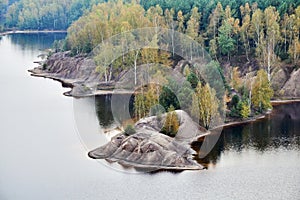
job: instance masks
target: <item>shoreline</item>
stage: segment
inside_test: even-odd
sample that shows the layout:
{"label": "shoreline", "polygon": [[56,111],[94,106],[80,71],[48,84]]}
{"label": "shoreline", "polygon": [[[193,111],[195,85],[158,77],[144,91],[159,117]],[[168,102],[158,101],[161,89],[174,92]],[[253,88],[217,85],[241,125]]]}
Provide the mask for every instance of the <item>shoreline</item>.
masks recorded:
{"label": "shoreline", "polygon": [[[259,115],[255,117],[253,117],[243,121],[233,121],[226,123],[223,124],[213,128],[210,130],[216,130],[222,128],[226,128],[234,126],[237,126],[250,123],[253,122],[255,122],[262,119],[266,118],[266,116],[272,114],[273,109],[272,111],[269,112],[264,114]],[[284,99],[280,100],[280,99],[275,100],[271,100],[272,107],[273,106],[277,106],[285,104],[298,103],[300,103],[300,98],[292,98],[290,99]],[[201,138],[200,136],[199,138]]]}
{"label": "shoreline", "polygon": [[83,98],[95,96],[99,96],[117,94],[130,94],[133,92],[129,90],[127,91],[121,91],[117,92],[114,90],[105,89],[101,90],[90,90],[89,93],[85,93],[77,94],[72,93],[74,87],[76,87],[75,82],[76,84],[77,80],[69,79],[64,79],[53,76],[50,74],[37,72],[35,69],[28,69],[30,70],[26,70],[29,72],[31,76],[35,77],[39,77],[46,78],[56,81],[62,84],[62,86],[66,88],[70,88],[72,90],[63,93],[64,96],[78,98]]}
{"label": "shoreline", "polygon": [[[27,71],[30,72],[31,76],[38,77],[48,78],[61,83],[63,87],[67,87],[71,89],[71,90],[64,93],[62,94],[69,97],[80,98],[84,98],[94,96],[99,96],[117,94],[116,91],[112,90],[89,90],[89,92],[76,94],[72,93],[73,89],[75,86],[76,80],[64,79],[58,78],[53,76],[53,75],[46,73],[42,73],[42,71],[38,71],[41,69],[35,68],[37,69],[32,69]],[[215,130],[221,128],[225,128],[234,126],[238,126],[243,124],[247,124],[253,122],[266,118],[267,115],[272,114],[272,111],[271,111],[246,119],[247,120],[235,121],[231,121],[218,126],[211,129],[209,130]],[[275,106],[284,104],[295,103],[300,102],[300,98],[292,97],[282,97],[282,99],[277,99],[271,100],[271,101],[272,106]],[[120,94],[128,94],[128,90],[124,92],[120,92]],[[198,137],[201,138],[206,136],[209,135],[209,134]]]}
{"label": "shoreline", "polygon": [[13,34],[24,34],[39,33],[67,33],[67,30],[11,30],[13,31],[8,31],[0,32],[0,36],[3,36]]}
{"label": "shoreline", "polygon": [[222,128],[226,128],[234,126],[243,125],[241,124],[246,124],[257,121],[261,119],[263,119],[267,117],[265,116],[271,113],[265,113],[267,114],[258,115],[257,117],[253,117],[243,121],[233,121],[226,123],[223,124],[213,128],[213,129],[210,130],[216,130]]}
{"label": "shoreline", "polygon": [[[74,82],[72,82],[69,80],[64,80],[57,78],[54,77],[48,74],[41,74],[37,73],[33,70],[29,70],[27,71],[31,73],[31,76],[38,77],[48,78],[59,82],[65,87],[71,88],[71,90],[64,93],[62,94],[69,97],[80,98],[84,98],[94,96],[100,96],[104,95],[117,94],[112,90],[97,90],[93,91],[93,93],[77,95],[71,94],[74,86]],[[267,115],[272,113],[272,110],[271,112],[259,115],[255,117],[253,117],[243,121],[232,121],[213,128],[213,129],[210,130],[215,130],[221,128],[225,128],[233,126],[237,126],[239,125],[246,124],[257,121],[257,120],[264,119]],[[296,97],[291,98],[283,97],[283,99],[281,99],[271,100],[272,107],[273,106],[281,105],[283,104],[296,103],[300,102],[300,98],[294,98]],[[204,137],[207,136],[205,135],[198,138]]]}
{"label": "shoreline", "polygon": [[271,102],[272,106],[275,106],[285,104],[294,103],[298,103],[300,102],[300,98],[297,98],[293,97],[289,99],[285,99],[279,100],[281,99],[275,100],[271,100]]}

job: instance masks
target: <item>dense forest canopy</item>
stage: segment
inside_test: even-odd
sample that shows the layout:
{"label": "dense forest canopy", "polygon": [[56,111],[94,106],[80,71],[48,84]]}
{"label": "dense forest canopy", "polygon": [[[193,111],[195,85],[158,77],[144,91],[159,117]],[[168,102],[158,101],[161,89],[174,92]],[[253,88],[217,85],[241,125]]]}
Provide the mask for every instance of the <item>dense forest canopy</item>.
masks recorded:
{"label": "dense forest canopy", "polygon": [[[67,29],[71,23],[87,12],[89,12],[93,6],[99,3],[105,2],[108,0],[0,0],[0,26],[5,24],[6,28],[29,29],[36,29],[40,30],[45,29]],[[174,9],[175,14],[181,11],[184,18],[189,18],[191,14],[191,10],[196,6],[201,14],[201,19],[200,30],[205,30],[209,23],[209,17],[219,1],[224,7],[229,6],[232,12],[232,16],[236,18],[242,18],[240,11],[240,6],[247,3],[250,5],[257,4],[257,8],[264,10],[270,6],[274,6],[282,18],[286,14],[292,14],[296,7],[300,5],[300,1],[296,0],[271,0],[267,1],[263,0],[200,0],[202,1],[189,0],[123,0],[124,3],[137,2],[146,10],[157,5],[164,11]],[[117,0],[111,0],[111,2],[117,2]],[[175,15],[173,19],[177,19]]]}
{"label": "dense forest canopy", "polygon": [[159,5],[164,9],[168,9],[172,8],[176,9],[177,13],[180,10],[184,12],[185,13],[189,13],[192,8],[194,7],[198,7],[201,12],[203,11],[210,12],[214,9],[215,5],[219,2],[223,5],[225,6],[229,5],[232,9],[233,10],[239,10],[240,5],[257,3],[259,8],[264,10],[266,8],[270,6],[274,6],[278,9],[281,14],[286,13],[290,11],[294,8],[298,6],[300,2],[296,0],[203,0],[199,1],[191,0],[187,0],[183,1],[179,0],[140,0],[140,4],[146,9],[148,9],[152,6]]}
{"label": "dense forest canopy", "polygon": [[4,10],[1,9],[2,13],[2,21],[4,21],[7,28],[28,29],[44,30],[43,29],[63,30],[67,29],[72,22],[76,20],[86,12],[88,12],[92,7],[98,3],[103,2],[103,0],[21,0],[4,4],[1,2],[7,2],[7,0],[0,0],[0,5],[6,5]]}
{"label": "dense forest canopy", "polygon": [[[173,29],[186,34],[203,45],[215,60],[226,55],[229,60],[232,55],[245,55],[248,61],[250,57],[256,57],[265,68],[270,76],[271,68],[275,64],[280,60],[288,60],[297,63],[299,59],[299,45],[300,7],[292,7],[298,3],[294,2],[289,5],[289,11],[281,16],[277,8],[273,6],[269,6],[264,9],[259,8],[268,5],[265,1],[261,7],[256,3],[251,4],[247,3],[239,5],[235,4],[233,10],[230,5],[224,5],[219,2],[212,9],[209,15],[205,18],[198,7],[194,7],[185,15],[180,9],[177,13],[173,8],[164,10],[160,5],[152,6],[145,10],[142,5],[135,3],[123,3],[120,1],[117,3],[104,3],[94,7],[91,12],[83,16],[68,29],[68,43],[67,47],[76,53],[87,53],[105,39],[120,32],[141,27],[153,26],[158,26]],[[282,3],[278,8],[282,9]]]}
{"label": "dense forest canopy", "polygon": [[[202,45],[209,53],[214,61],[209,64],[211,69],[215,68],[222,73],[223,68],[218,61],[229,62],[233,59],[243,59],[239,62],[242,66],[254,60],[256,64],[252,66],[249,63],[249,69],[241,69],[237,66],[232,66],[230,74],[226,78],[225,84],[230,94],[231,88],[238,92],[233,103],[228,105],[232,116],[247,118],[251,113],[251,109],[255,108],[259,113],[270,108],[270,100],[274,94],[271,85],[273,72],[283,65],[295,67],[299,66],[300,50],[299,34],[300,28],[300,7],[298,1],[267,1],[249,2],[223,1],[219,2],[203,1],[147,1],[124,3],[122,0],[99,4],[71,25],[68,31],[67,39],[63,42],[56,44],[57,50],[70,50],[74,54],[90,53],[99,43],[112,36],[125,31],[142,27],[160,27],[172,29],[185,34]],[[141,63],[151,57],[151,62],[172,66],[178,58],[170,52],[164,52],[157,50],[144,50],[140,52],[132,52],[124,58],[117,59],[109,67],[104,69],[98,66],[98,71],[105,74],[105,81],[109,81],[110,74],[116,76],[124,69],[135,66],[131,63]],[[199,84],[199,79],[193,70],[193,66],[187,66],[186,73],[187,80],[192,84],[195,91],[199,90],[198,95],[193,97],[193,105],[195,109],[202,110],[199,101],[207,101],[203,99],[202,90],[210,91],[209,86]],[[137,105],[143,105],[144,99],[139,96]],[[162,89],[162,94],[167,94],[167,100],[172,98]],[[176,107],[176,102],[168,102],[167,103]],[[212,100],[216,93],[211,90]],[[254,70],[253,73],[245,74]],[[153,99],[157,101],[161,99]]]}
{"label": "dense forest canopy", "polygon": [[203,0],[199,1],[191,0],[183,0],[185,1],[179,0],[140,0],[140,4],[147,10],[152,6],[160,5],[163,10],[174,8],[175,12],[182,11],[184,15],[188,16],[192,12],[190,12],[192,8],[197,7],[203,18],[202,25],[203,29],[209,23],[208,18],[210,14],[215,8],[215,7],[219,1],[224,7],[230,6],[232,13],[234,17],[241,17],[239,10],[241,5],[245,5],[247,2],[250,6],[255,3],[257,4],[259,9],[263,10],[270,6],[275,6],[282,17],[286,13],[291,14],[296,7],[300,5],[300,1],[296,0]]}
{"label": "dense forest canopy", "polygon": [[1,21],[0,25],[2,25],[4,20],[4,16],[6,12],[8,5],[8,0],[0,0],[0,23]]}

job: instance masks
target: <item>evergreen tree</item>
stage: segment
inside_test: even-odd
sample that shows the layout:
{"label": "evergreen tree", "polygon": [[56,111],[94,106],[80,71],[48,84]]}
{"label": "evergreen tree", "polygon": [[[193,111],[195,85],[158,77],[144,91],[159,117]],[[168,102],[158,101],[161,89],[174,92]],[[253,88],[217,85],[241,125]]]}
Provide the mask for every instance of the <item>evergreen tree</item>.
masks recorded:
{"label": "evergreen tree", "polygon": [[167,86],[163,86],[162,89],[161,93],[159,97],[159,101],[160,105],[162,105],[165,109],[166,110],[171,106],[172,106],[176,109],[179,109],[180,107],[179,101],[178,100],[176,96],[172,90]]}
{"label": "evergreen tree", "polygon": [[188,81],[185,81],[182,85],[180,89],[177,97],[180,103],[180,105],[181,109],[187,112],[191,111],[190,110],[191,104],[192,106],[193,89]]}
{"label": "evergreen tree", "polygon": [[195,73],[191,72],[187,77],[187,81],[190,82],[191,86],[191,87],[195,89],[197,86],[199,82],[199,79]]}
{"label": "evergreen tree", "polygon": [[227,55],[229,60],[230,54],[235,48],[235,41],[232,37],[232,33],[233,29],[231,25],[228,21],[224,21],[224,24],[220,27],[219,31],[218,44],[220,48],[220,50],[223,55]]}

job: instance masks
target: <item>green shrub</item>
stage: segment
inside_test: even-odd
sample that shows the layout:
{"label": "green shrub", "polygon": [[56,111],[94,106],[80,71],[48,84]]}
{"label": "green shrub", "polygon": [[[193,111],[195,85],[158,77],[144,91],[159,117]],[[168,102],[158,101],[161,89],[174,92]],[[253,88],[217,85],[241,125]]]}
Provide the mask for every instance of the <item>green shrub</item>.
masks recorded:
{"label": "green shrub", "polygon": [[136,132],[135,128],[131,125],[127,125],[125,129],[124,133],[129,136],[130,135],[132,135],[136,133]]}
{"label": "green shrub", "polygon": [[190,73],[187,77],[187,81],[190,82],[191,85],[194,90],[197,86],[199,82],[199,80],[195,73]]}
{"label": "green shrub", "polygon": [[251,112],[251,111],[247,102],[248,101],[240,101],[238,105],[239,114],[242,119],[247,119],[249,116]]}
{"label": "green shrub", "polygon": [[237,107],[237,106],[240,101],[240,99],[238,95],[234,95],[232,98],[231,103],[232,107],[238,108]]}
{"label": "green shrub", "polygon": [[47,69],[47,64],[45,62],[42,66],[42,69],[45,70]]}

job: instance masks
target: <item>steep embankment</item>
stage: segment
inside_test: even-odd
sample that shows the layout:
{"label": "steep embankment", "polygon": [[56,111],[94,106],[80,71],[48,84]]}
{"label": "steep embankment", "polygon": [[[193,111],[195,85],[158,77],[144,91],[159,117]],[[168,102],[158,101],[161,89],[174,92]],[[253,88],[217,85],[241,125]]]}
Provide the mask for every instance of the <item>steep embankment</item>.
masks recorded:
{"label": "steep embankment", "polygon": [[96,67],[94,62],[90,59],[83,55],[79,55],[74,57],[71,57],[69,52],[59,52],[61,53],[56,53],[51,56],[44,62],[40,66],[28,71],[30,71],[32,74],[34,76],[49,78],[62,82],[64,86],[72,87],[72,90],[64,95],[79,97],[91,95],[97,89],[92,87],[96,85],[96,84],[100,82],[100,75],[96,71]]}
{"label": "steep embankment", "polygon": [[[30,71],[33,76],[45,77],[60,81],[65,86],[72,87],[71,91],[66,93],[66,95],[77,97],[81,97],[99,94],[104,94],[112,92],[115,81],[105,83],[102,76],[96,71],[96,66],[92,59],[89,58],[84,55],[80,55],[72,57],[69,52],[58,52],[60,53],[55,53],[51,56],[43,63],[38,67]],[[273,71],[272,78],[272,86],[275,91],[275,97],[281,99],[289,99],[300,98],[300,70],[294,69],[290,67],[282,67]],[[224,69],[224,73],[226,77],[230,77],[230,70],[231,66],[239,66],[240,71],[242,76],[246,76],[246,74],[254,72],[259,69],[259,65],[257,61],[253,60],[250,62],[241,62],[237,63],[231,62],[220,62]],[[251,72],[248,70],[251,66]],[[181,61],[177,64],[180,65]]]}
{"label": "steep embankment", "polygon": [[288,80],[284,85],[281,90],[284,96],[287,97],[291,98],[300,97],[300,70],[298,69],[299,70],[294,70],[291,74],[289,79]]}
{"label": "steep embankment", "polygon": [[[300,70],[290,66],[283,62],[276,64],[282,67],[277,67],[272,70],[271,81],[272,87],[274,91],[274,99],[300,99],[300,84],[299,86],[300,78]],[[219,59],[225,75],[227,81],[230,82],[231,80],[232,67],[238,67],[240,73],[241,77],[245,82],[245,76],[249,78],[255,76],[256,71],[261,68],[260,64],[258,60],[254,58],[252,58],[248,61],[245,56],[235,56],[229,62],[227,58]]]}

